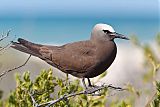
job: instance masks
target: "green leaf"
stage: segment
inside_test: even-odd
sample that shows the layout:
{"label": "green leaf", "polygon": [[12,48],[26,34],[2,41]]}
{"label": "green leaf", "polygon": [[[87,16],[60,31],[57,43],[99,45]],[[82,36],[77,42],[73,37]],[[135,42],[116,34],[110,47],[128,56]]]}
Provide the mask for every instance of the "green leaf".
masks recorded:
{"label": "green leaf", "polygon": [[100,78],[100,79],[105,77],[107,75],[107,71],[106,71],[102,73],[99,78]]}
{"label": "green leaf", "polygon": [[29,82],[30,80],[30,72],[28,71],[24,73],[23,76],[24,81]]}

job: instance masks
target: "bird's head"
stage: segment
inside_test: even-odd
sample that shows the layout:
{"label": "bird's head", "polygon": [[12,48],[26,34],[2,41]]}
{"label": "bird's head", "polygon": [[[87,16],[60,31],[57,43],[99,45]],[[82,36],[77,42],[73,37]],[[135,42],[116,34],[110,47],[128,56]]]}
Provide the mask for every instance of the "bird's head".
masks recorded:
{"label": "bird's head", "polygon": [[129,38],[128,38],[123,35],[116,32],[115,31],[110,25],[104,24],[96,24],[93,29],[92,32],[91,36],[92,34],[91,39],[93,38],[94,39],[99,39],[97,38],[101,39],[110,40],[112,41],[116,38],[124,39],[129,40]]}

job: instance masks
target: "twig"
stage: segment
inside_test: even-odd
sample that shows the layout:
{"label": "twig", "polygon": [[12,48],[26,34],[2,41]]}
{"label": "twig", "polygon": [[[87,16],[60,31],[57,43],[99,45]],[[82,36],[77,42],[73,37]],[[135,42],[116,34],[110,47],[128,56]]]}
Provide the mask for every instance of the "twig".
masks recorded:
{"label": "twig", "polygon": [[[0,46],[0,51],[2,51],[8,49],[12,43],[12,41],[16,38],[16,34],[14,39],[13,37],[13,40],[11,41],[3,47]],[[9,36],[9,34],[11,30],[9,30],[6,35],[7,36],[3,36],[3,33],[1,39],[0,37],[0,42]]]}
{"label": "twig", "polygon": [[8,48],[6,47],[8,47],[13,43],[11,42],[9,43],[5,46],[0,48],[0,51],[2,51],[6,49]]}
{"label": "twig", "polygon": [[2,37],[0,38],[0,42],[9,36],[9,34],[11,30],[8,30],[7,34],[4,36],[3,34]]}
{"label": "twig", "polygon": [[32,94],[29,92],[28,92],[30,96],[33,103],[33,107],[38,107],[38,105],[35,100],[33,96],[33,94]]}
{"label": "twig", "polygon": [[85,90],[78,93],[72,93],[67,95],[63,95],[63,96],[55,100],[54,100],[44,103],[38,105],[35,107],[40,107],[46,105],[45,107],[50,107],[52,105],[56,104],[56,103],[61,101],[62,100],[68,99],[68,98],[83,94],[87,95],[91,95],[96,92],[106,88],[109,88],[114,89],[120,91],[127,90],[119,87],[115,87],[110,84],[111,85],[104,85],[97,87]]}
{"label": "twig", "polygon": [[149,99],[149,100],[145,106],[146,107],[151,107],[149,106],[151,102],[152,102],[155,97],[157,93],[155,91],[153,94]]}
{"label": "twig", "polygon": [[114,89],[120,91],[126,90],[128,89],[124,89],[120,87],[116,87],[112,86],[112,84],[108,85],[108,88]]}
{"label": "twig", "polygon": [[26,65],[26,64],[29,60],[31,56],[32,55],[30,55],[25,62],[21,65],[13,68],[6,71],[3,71],[0,75],[1,80],[2,79],[2,75],[3,76],[9,72],[13,71],[14,70],[18,69]]}

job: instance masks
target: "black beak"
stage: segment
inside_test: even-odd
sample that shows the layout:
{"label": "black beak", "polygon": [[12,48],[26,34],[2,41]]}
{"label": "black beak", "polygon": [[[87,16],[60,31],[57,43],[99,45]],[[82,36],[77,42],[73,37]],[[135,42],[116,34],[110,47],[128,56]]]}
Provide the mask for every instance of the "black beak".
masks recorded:
{"label": "black beak", "polygon": [[117,38],[129,40],[130,39],[121,34],[115,32],[114,34],[115,38]]}

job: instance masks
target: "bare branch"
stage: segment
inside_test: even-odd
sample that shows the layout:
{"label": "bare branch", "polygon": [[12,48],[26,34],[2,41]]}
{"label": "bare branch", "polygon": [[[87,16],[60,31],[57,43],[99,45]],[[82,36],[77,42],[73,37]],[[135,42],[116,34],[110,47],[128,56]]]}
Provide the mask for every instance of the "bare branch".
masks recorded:
{"label": "bare branch", "polygon": [[30,92],[28,92],[30,96],[33,103],[33,107],[38,107],[38,105],[35,100],[33,96],[34,92],[32,95]]}
{"label": "bare branch", "polygon": [[148,103],[144,106],[147,107],[151,107],[149,105],[151,104],[154,99],[156,95],[156,92],[154,92],[152,96],[151,96],[147,102]]}
{"label": "bare branch", "polygon": [[6,71],[4,71],[0,74],[0,78],[1,80],[3,76],[12,71],[20,68],[26,65],[26,64],[29,60],[31,56],[30,54],[29,56],[25,62],[21,65],[13,68]]}
{"label": "bare branch", "polygon": [[11,47],[9,46],[13,43],[11,42],[9,43],[5,46],[0,48],[0,51],[2,51],[6,49],[8,48],[6,47]]}
{"label": "bare branch", "polygon": [[[119,87],[115,87],[110,84],[111,85],[104,85],[96,87],[90,88],[86,90],[82,91],[78,93],[72,93],[67,95],[63,95],[63,96],[55,100],[54,100],[44,103],[34,106],[37,107],[42,107],[40,106],[50,107],[52,105],[57,104],[55,103],[62,101],[60,100],[65,100],[71,97],[73,97],[79,95],[85,94],[86,95],[95,95],[95,92],[99,91],[103,89],[107,89],[105,88],[109,89],[108,88],[120,91],[122,91],[127,90]],[[99,97],[101,94],[98,94]]]}
{"label": "bare branch", "polygon": [[[16,39],[16,34],[14,39],[13,37],[13,39],[11,42],[10,40],[9,43],[2,47],[0,45],[0,51],[2,51],[8,49],[12,43],[13,40],[14,41],[15,37]],[[3,33],[1,38],[0,37],[0,42],[9,36],[9,34],[11,30],[9,30],[6,35],[7,36],[3,36],[4,35]]]}
{"label": "bare branch", "polygon": [[4,36],[3,33],[1,39],[0,37],[0,42],[9,36],[9,34],[11,30],[8,30],[7,34]]}

